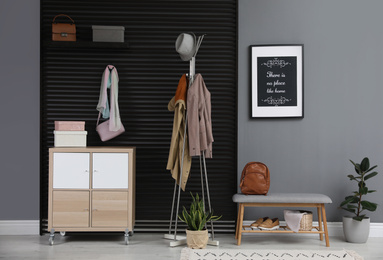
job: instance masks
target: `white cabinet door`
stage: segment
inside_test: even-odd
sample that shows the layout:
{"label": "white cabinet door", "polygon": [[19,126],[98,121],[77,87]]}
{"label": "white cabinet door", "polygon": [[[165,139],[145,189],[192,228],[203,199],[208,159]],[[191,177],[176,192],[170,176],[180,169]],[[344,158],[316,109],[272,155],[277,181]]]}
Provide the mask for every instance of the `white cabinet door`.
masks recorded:
{"label": "white cabinet door", "polygon": [[129,153],[93,153],[93,189],[101,188],[99,189],[118,188],[128,188],[129,162]]}
{"label": "white cabinet door", "polygon": [[89,189],[89,160],[90,158],[89,153],[53,153],[53,188],[63,188],[72,189],[70,188],[79,189]]}

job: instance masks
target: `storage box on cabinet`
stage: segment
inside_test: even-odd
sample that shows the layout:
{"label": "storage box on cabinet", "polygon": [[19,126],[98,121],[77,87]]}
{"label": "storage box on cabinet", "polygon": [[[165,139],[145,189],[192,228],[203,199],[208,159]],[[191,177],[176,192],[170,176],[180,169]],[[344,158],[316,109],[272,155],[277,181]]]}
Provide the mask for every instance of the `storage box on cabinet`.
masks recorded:
{"label": "storage box on cabinet", "polygon": [[57,147],[86,147],[87,143],[87,131],[56,131],[55,129],[54,134],[54,146]]}
{"label": "storage box on cabinet", "polygon": [[49,148],[49,185],[48,218],[48,229],[56,231],[133,231],[135,218],[135,203],[134,199],[135,185],[135,147],[89,147],[85,148]]}
{"label": "storage box on cabinet", "polygon": [[85,131],[85,121],[55,121],[55,130],[58,131]]}

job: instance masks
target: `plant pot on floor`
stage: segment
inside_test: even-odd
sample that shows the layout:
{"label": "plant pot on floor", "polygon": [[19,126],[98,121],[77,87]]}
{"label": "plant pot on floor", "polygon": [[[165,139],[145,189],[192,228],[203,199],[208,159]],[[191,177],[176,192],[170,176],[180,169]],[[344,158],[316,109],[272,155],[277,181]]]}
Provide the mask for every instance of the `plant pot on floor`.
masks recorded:
{"label": "plant pot on floor", "polygon": [[199,249],[206,248],[206,247],[208,240],[208,230],[192,231],[194,230],[186,230],[186,234],[187,234],[186,238],[187,244],[188,247],[194,249]]}
{"label": "plant pot on floor", "polygon": [[368,239],[369,235],[370,227],[370,218],[366,217],[367,218],[362,219],[362,221],[358,221],[349,216],[344,216],[343,219],[343,230],[344,236],[347,242],[354,243],[366,243]]}

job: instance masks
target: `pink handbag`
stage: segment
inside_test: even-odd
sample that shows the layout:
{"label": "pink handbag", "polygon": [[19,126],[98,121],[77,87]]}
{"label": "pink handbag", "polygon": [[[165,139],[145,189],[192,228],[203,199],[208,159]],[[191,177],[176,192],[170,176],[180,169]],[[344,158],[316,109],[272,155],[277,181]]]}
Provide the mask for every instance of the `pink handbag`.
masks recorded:
{"label": "pink handbag", "polygon": [[100,137],[101,141],[103,141],[104,142],[116,137],[117,136],[125,132],[125,129],[121,122],[121,128],[120,129],[116,131],[111,131],[109,130],[109,126],[110,120],[107,120],[100,124],[99,123],[100,116],[101,112],[100,112],[98,117],[96,129]]}

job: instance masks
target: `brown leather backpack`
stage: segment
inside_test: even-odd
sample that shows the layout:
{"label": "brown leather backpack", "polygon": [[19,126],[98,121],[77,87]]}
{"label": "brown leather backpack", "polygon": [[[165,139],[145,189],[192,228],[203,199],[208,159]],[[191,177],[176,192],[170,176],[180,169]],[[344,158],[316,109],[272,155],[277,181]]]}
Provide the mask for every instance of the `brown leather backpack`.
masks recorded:
{"label": "brown leather backpack", "polygon": [[260,162],[248,162],[242,172],[240,184],[241,192],[247,195],[267,195],[270,185],[270,175],[268,167],[264,164]]}

